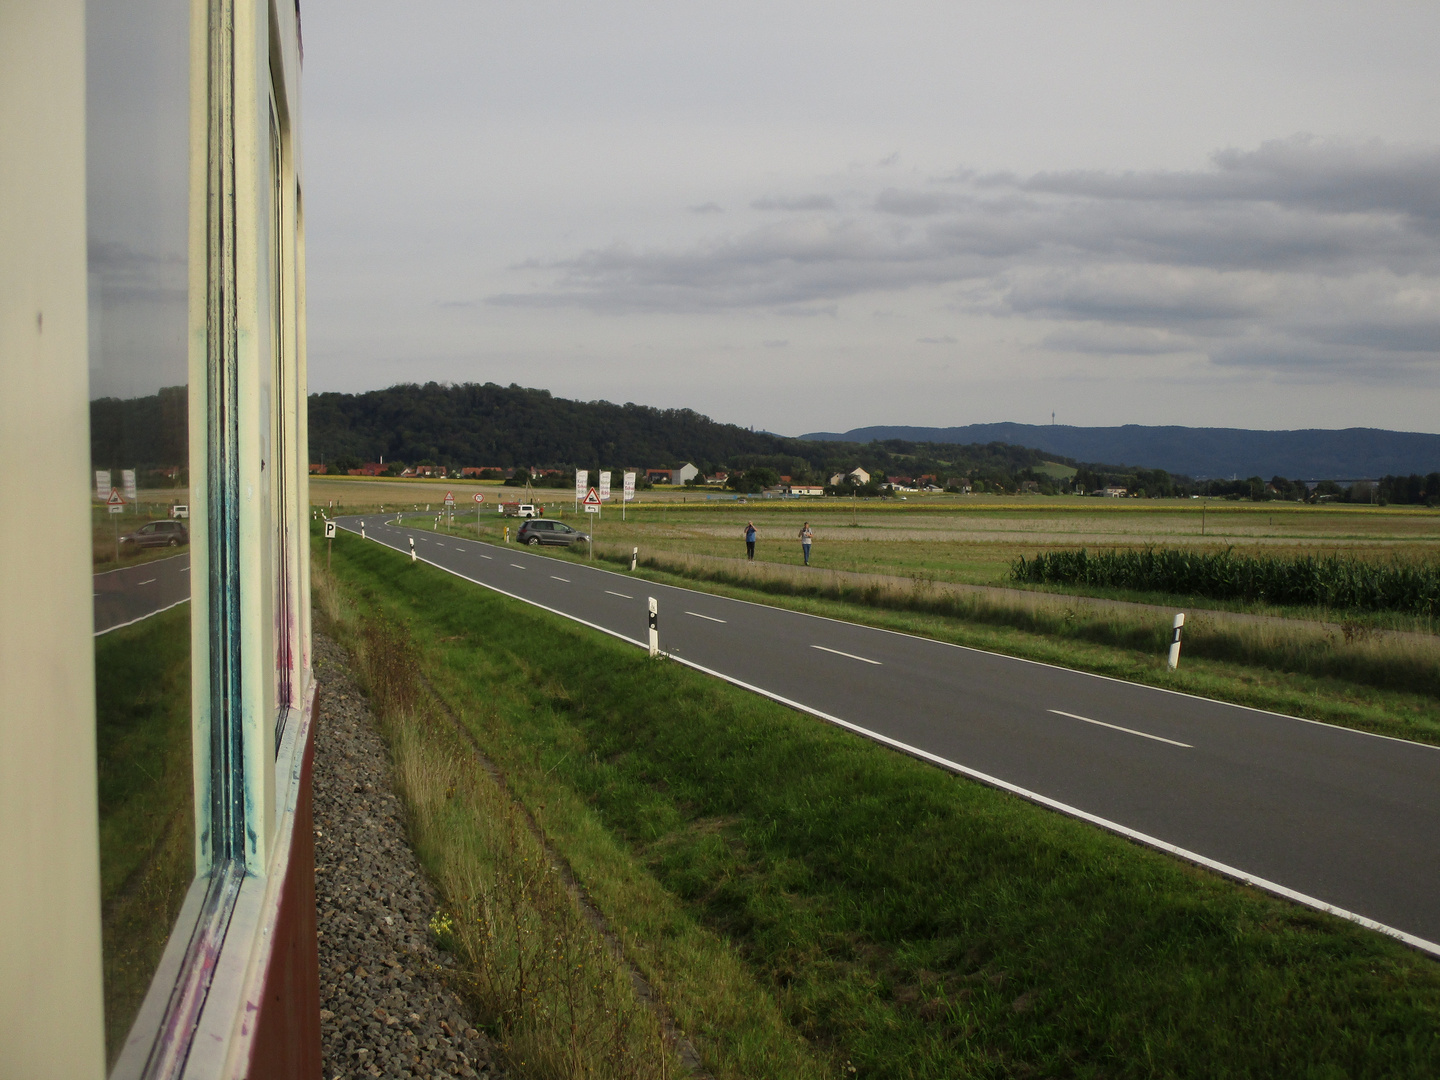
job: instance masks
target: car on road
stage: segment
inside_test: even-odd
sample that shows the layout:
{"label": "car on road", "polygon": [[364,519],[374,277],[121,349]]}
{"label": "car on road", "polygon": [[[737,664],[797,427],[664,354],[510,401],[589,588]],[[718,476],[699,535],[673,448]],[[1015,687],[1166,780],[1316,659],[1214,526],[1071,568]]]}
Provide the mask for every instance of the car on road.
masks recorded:
{"label": "car on road", "polygon": [[534,518],[525,521],[517,533],[517,541],[531,546],[546,545],[568,546],[578,542],[583,543],[589,539],[588,534],[575,529],[564,523],[554,519]]}
{"label": "car on road", "polygon": [[128,546],[132,550],[153,547],[178,547],[189,543],[188,530],[179,520],[165,520],[163,521],[151,521],[132,532],[119,537],[120,544]]}

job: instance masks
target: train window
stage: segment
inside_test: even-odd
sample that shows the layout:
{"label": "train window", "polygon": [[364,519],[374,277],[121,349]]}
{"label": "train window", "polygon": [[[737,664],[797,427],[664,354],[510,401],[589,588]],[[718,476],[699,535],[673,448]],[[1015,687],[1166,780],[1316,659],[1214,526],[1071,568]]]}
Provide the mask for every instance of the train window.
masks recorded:
{"label": "train window", "polygon": [[[96,725],[106,1057],[113,1062],[145,996],[195,873],[191,668],[190,537],[205,526],[204,510],[191,495],[189,432],[190,0],[93,0],[86,7],[86,136],[90,416]],[[192,508],[182,520],[176,507]]]}

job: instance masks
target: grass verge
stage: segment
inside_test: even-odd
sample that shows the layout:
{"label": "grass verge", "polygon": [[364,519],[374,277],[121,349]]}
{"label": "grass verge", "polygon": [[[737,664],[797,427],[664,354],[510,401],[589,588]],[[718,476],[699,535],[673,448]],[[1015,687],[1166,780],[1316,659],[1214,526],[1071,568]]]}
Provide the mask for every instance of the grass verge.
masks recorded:
{"label": "grass verge", "polygon": [[367,616],[405,627],[419,664],[560,852],[717,1077],[1190,1076],[1423,1076],[1440,1071],[1440,967],[1384,937],[1246,889],[992,789],[941,772],[680,666],[649,662],[638,650],[350,536],[335,544],[335,585]]}
{"label": "grass verge", "polygon": [[188,604],[96,638],[97,740],[104,984],[107,1057],[113,1063],[149,985],[194,873],[193,785],[191,755],[190,612]]}

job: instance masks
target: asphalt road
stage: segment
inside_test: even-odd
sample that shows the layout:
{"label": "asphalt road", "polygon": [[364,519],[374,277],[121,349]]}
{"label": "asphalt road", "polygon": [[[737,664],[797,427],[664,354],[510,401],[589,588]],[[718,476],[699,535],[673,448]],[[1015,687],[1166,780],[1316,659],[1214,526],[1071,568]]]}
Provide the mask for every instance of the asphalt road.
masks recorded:
{"label": "asphalt road", "polygon": [[[412,536],[421,560],[643,646],[647,633],[647,597],[659,601],[660,649],[675,659],[931,761],[1297,900],[1391,932],[1438,956],[1440,948],[1440,749],[857,625],[657,584],[508,547],[399,528],[369,517],[366,537],[406,553]],[[359,518],[344,518],[340,527],[359,532]]]}
{"label": "asphalt road", "polygon": [[189,599],[190,593],[189,569],[190,561],[188,553],[94,575],[94,633],[98,635],[138,621]]}

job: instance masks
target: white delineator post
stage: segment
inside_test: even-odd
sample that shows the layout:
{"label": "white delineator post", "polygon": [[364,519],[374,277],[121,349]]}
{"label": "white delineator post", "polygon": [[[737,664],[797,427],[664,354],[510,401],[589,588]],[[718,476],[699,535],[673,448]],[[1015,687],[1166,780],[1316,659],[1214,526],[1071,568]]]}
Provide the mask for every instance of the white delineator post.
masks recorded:
{"label": "white delineator post", "polygon": [[417,557],[414,538],[410,536],[409,540],[410,556],[413,563],[417,561]]}
{"label": "white delineator post", "polygon": [[636,570],[638,558],[638,547],[634,547],[632,550],[632,558],[630,566],[631,573]]}
{"label": "white delineator post", "polygon": [[655,597],[648,597],[648,631],[649,635],[648,642],[648,650],[651,659],[659,656],[658,636],[658,606]]}
{"label": "white delineator post", "polygon": [[1182,628],[1185,621],[1185,615],[1182,611],[1174,616],[1172,631],[1172,638],[1169,649],[1167,664],[1167,668],[1172,671],[1177,669],[1180,653]]}
{"label": "white delineator post", "polygon": [[366,539],[365,526],[365,522],[362,520],[360,523],[361,527],[361,531],[362,539]]}

